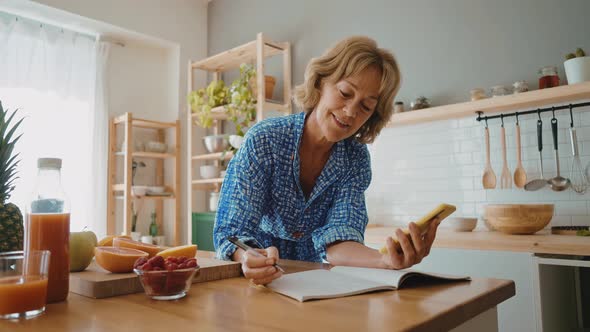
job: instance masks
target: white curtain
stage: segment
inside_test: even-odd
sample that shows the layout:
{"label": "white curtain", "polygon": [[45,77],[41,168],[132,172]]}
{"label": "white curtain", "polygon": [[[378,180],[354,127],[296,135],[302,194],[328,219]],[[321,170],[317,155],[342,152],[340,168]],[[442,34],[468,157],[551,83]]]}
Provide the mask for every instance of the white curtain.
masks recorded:
{"label": "white curtain", "polygon": [[108,57],[110,49],[110,43],[99,41],[96,46],[95,50],[96,54],[96,64],[95,97],[92,127],[92,134],[93,140],[91,173],[93,181],[91,185],[93,193],[94,204],[89,210],[89,218],[93,221],[94,229],[101,237],[106,234],[107,206],[108,160],[108,132],[109,126],[107,84],[107,69]]}
{"label": "white curtain", "polygon": [[108,126],[104,84],[105,67],[108,56],[108,46],[98,42],[96,37],[41,24],[34,21],[0,12],[0,99],[5,109],[19,109],[19,117],[25,118],[19,132],[24,133],[15,150],[20,153],[19,178],[10,200],[18,205],[23,213],[33,188],[37,170],[36,160],[40,157],[62,157],[62,184],[71,201],[71,229],[76,232],[86,226],[103,236],[106,229],[106,143]]}

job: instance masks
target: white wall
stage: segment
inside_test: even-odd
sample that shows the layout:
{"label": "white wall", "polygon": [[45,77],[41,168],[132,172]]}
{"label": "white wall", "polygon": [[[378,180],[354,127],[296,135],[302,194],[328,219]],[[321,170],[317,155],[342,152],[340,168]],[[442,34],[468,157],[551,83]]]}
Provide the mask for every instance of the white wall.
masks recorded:
{"label": "white wall", "polygon": [[[427,211],[442,201],[458,205],[460,216],[479,216],[483,211],[483,206],[492,203],[555,203],[555,215],[549,226],[564,225],[590,225],[589,209],[590,194],[580,195],[570,190],[563,192],[554,192],[547,188],[537,192],[529,192],[515,188],[507,190],[498,189],[486,190],[482,189],[481,178],[484,167],[484,126],[471,117],[466,119],[445,121],[435,123],[385,129],[379,139],[370,147],[374,179],[367,193],[367,199],[372,222],[387,224],[404,223]],[[530,115],[521,119],[521,138],[523,146],[523,163],[529,179],[539,178],[538,155],[536,132],[537,115]],[[563,176],[569,177],[572,158],[568,127],[570,123],[568,111],[558,111],[560,168]],[[590,160],[590,108],[575,109],[574,117],[584,168]],[[546,178],[555,176],[556,169],[550,123],[551,114],[546,113],[542,115],[543,122],[543,154],[544,170]],[[502,167],[499,120],[490,120],[490,133],[492,165],[499,183]],[[514,172],[516,165],[516,151],[514,118],[505,119],[507,138],[507,152],[509,169]]]}
{"label": "white wall", "polygon": [[[77,26],[85,30],[102,32],[125,43],[125,47],[112,46],[109,66],[109,110],[112,116],[130,111],[139,117],[163,121],[183,120],[186,116],[186,65],[190,59],[199,59],[206,56],[207,22],[207,0],[129,0],[125,1],[109,0],[103,1],[81,0],[40,0],[32,2],[27,1],[27,6],[48,15],[60,18],[61,24]],[[181,215],[181,235],[186,231],[185,193],[186,189],[186,153],[183,149],[181,153],[181,184],[179,199]],[[182,142],[180,147],[185,147],[185,121],[181,121]],[[148,223],[149,210],[144,219]],[[170,213],[170,206],[165,213]]]}
{"label": "white wall", "polygon": [[[361,3],[349,0],[280,2],[268,0],[214,0],[209,7],[209,52],[214,53],[248,40],[258,31],[266,32],[271,39],[291,42],[293,55],[293,85],[300,84],[308,61],[338,40],[347,36],[361,34],[375,38],[380,46],[392,50],[398,59],[403,77],[401,89],[397,99],[408,105],[416,96],[423,94],[430,98],[434,106],[469,100],[469,89],[476,87],[488,88],[498,84],[508,85],[517,80],[527,80],[532,90],[537,88],[537,71],[541,66],[556,65],[563,81],[563,56],[579,46],[590,52],[590,22],[584,17],[590,10],[590,1],[572,0],[564,2],[529,0],[510,1],[458,0],[440,2],[429,0],[408,1],[374,0]],[[553,225],[590,224],[588,213],[589,195],[579,196],[571,192],[557,193],[546,190],[535,193],[512,190],[484,191],[480,183],[483,170],[483,127],[472,117],[424,125],[386,128],[371,148],[373,173],[372,185],[366,193],[371,222],[384,224],[403,223],[429,210],[437,203],[445,201],[459,205],[461,215],[479,215],[483,204],[494,202],[544,202],[557,204]],[[524,166],[532,179],[536,176],[535,117],[527,117],[523,124]],[[545,113],[545,140],[544,159],[547,176],[555,174],[549,123]],[[588,115],[578,116],[584,126],[578,134],[585,163],[590,159],[590,131]],[[491,124],[493,166],[499,179],[501,169],[498,122],[494,120]],[[565,129],[570,123],[563,117],[560,126],[562,169],[569,171],[571,156]],[[512,117],[507,124],[510,170],[515,171],[515,157],[514,122]],[[268,66],[271,73],[278,68]]]}

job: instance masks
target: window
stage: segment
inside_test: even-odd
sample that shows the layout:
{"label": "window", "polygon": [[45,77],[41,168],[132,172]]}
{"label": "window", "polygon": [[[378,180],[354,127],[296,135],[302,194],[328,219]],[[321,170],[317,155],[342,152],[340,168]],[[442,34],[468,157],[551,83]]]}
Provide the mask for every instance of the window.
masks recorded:
{"label": "window", "polygon": [[97,41],[98,37],[66,30],[24,18],[0,12],[0,94],[0,100],[6,110],[20,109],[17,118],[25,117],[19,131],[24,134],[14,149],[20,153],[19,178],[15,183],[16,188],[9,201],[17,204],[23,213],[34,188],[37,172],[37,158],[42,157],[56,157],[62,159],[62,184],[71,202],[71,230],[76,231],[86,226],[103,236],[106,229],[106,185],[108,114],[104,101],[103,77],[108,56],[108,45]]}

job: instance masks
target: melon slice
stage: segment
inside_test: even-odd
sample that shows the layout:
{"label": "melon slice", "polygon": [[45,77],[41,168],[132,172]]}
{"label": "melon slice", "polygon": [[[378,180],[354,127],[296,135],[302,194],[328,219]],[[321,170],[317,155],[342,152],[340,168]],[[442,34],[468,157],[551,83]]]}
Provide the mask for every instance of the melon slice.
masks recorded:
{"label": "melon slice", "polygon": [[115,273],[125,273],[133,271],[133,266],[136,260],[142,257],[148,257],[148,253],[139,250],[127,248],[119,248],[107,246],[103,246],[101,247],[95,247],[95,257],[97,264],[106,270]]}
{"label": "melon slice", "polygon": [[131,239],[131,237],[126,235],[117,235],[119,236],[113,235],[109,235],[99,241],[98,240],[97,246],[113,246],[113,239],[116,238],[124,238]]}
{"label": "melon slice", "polygon": [[197,252],[197,245],[192,244],[194,245],[188,245],[173,247],[162,251],[156,254],[159,256],[161,256],[165,258],[170,257],[179,257],[183,256],[189,258],[194,258]]}
{"label": "melon slice", "polygon": [[143,251],[148,253],[150,258],[154,256],[163,249],[158,246],[141,242],[128,239],[124,238],[114,238],[113,241],[113,247],[124,248],[129,248],[138,250]]}

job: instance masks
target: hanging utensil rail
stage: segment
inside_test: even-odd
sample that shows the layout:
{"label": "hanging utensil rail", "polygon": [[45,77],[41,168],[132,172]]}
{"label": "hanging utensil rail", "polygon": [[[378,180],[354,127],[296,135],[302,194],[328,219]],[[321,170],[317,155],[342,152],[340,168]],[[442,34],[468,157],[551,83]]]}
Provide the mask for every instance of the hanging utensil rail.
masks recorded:
{"label": "hanging utensil rail", "polygon": [[484,112],[477,112],[478,115],[476,119],[478,121],[486,121],[493,119],[502,118],[504,119],[508,117],[514,116],[518,116],[518,117],[529,114],[538,114],[546,112],[562,110],[569,110],[571,106],[571,108],[575,108],[587,106],[590,106],[590,102],[583,102],[585,103],[580,103],[564,105],[560,106],[555,106],[544,108],[538,108],[538,109],[521,112],[506,113],[502,113],[497,115],[486,116],[482,116]]}

